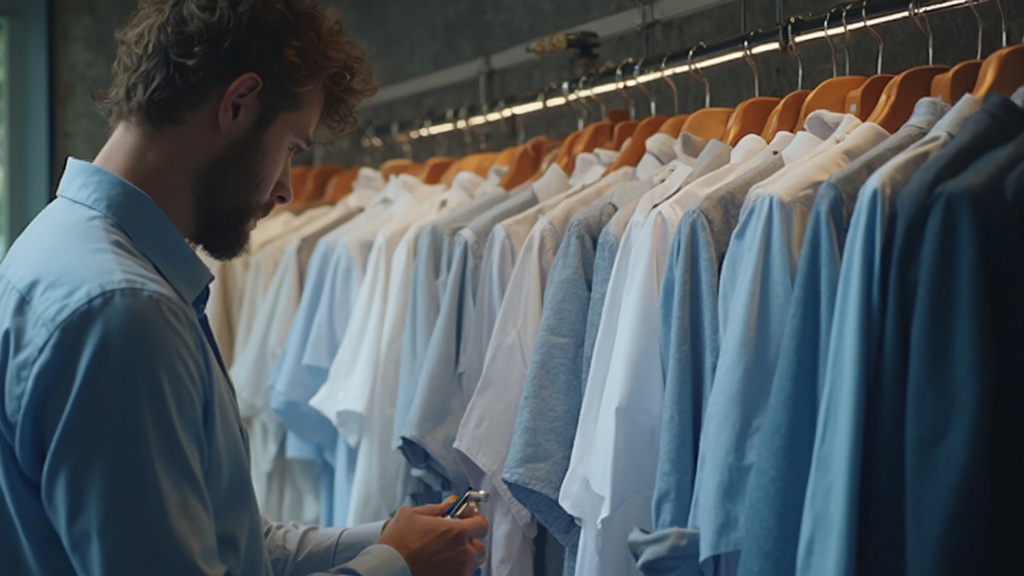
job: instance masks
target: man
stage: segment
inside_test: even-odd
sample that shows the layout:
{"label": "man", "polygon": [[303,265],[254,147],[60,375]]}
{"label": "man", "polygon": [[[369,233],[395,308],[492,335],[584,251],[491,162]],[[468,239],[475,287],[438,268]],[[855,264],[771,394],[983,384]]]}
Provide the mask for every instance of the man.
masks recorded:
{"label": "man", "polygon": [[112,87],[99,101],[115,128],[93,163],[69,159],[55,199],[22,234],[0,267],[0,563],[4,574],[176,575],[339,574],[468,574],[483,561],[486,522],[478,516],[462,520],[441,518],[441,505],[402,509],[387,523],[342,530],[268,523],[260,518],[249,475],[247,437],[239,419],[235,397],[203,311],[212,277],[190,248],[190,243],[223,260],[240,254],[257,219],[290,200],[289,175],[292,154],[309,146],[318,122],[335,131],[351,126],[358,101],[375,90],[364,56],[335,19],[318,10],[314,0],[144,0],[132,22],[120,34]]}

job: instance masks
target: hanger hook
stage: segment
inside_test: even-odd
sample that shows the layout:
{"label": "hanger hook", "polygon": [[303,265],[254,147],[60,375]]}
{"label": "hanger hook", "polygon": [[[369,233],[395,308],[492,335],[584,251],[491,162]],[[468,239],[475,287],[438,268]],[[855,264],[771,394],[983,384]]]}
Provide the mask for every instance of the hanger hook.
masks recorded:
{"label": "hanger hook", "polygon": [[836,54],[834,45],[829,33],[829,22],[831,15],[835,10],[837,8],[833,7],[826,13],[823,26],[825,38],[829,46],[831,57],[831,61],[833,74],[833,78],[837,76],[838,72]]}
{"label": "hanger hook", "polygon": [[1008,44],[1008,39],[1006,22],[1005,15],[1002,4],[1002,0],[995,0],[996,5],[999,12],[1001,25],[1001,47],[1005,48]]}
{"label": "hanger hook", "polygon": [[849,48],[850,36],[847,18],[847,12],[854,4],[848,4],[843,7],[841,14],[841,20],[843,27],[843,50],[845,65],[845,75],[850,75],[850,57]]}
{"label": "hanger hook", "polygon": [[795,21],[795,17],[791,17],[787,23],[787,49],[792,56],[796,59],[798,66],[798,75],[797,90],[803,90],[803,68],[802,59],[793,32],[793,25]]}
{"label": "hanger hook", "polygon": [[616,84],[620,93],[628,103],[629,117],[631,121],[636,118],[636,105],[635,101],[630,95],[626,87],[626,82],[623,77],[623,67],[634,62],[632,58],[624,59],[616,69]]}
{"label": "hanger hook", "polygon": [[750,33],[744,40],[744,44],[743,48],[744,52],[744,57],[752,72],[754,81],[754,97],[760,97],[759,88],[759,77],[757,65],[753,58],[749,47]]}
{"label": "hanger hook", "polygon": [[645,58],[641,58],[634,67],[633,74],[633,78],[637,86],[648,98],[649,102],[650,116],[656,115],[657,106],[655,98],[651,91],[640,81],[640,75]]}
{"label": "hanger hook", "polygon": [[607,109],[605,103],[593,92],[594,79],[591,75],[582,79],[586,83],[587,89],[587,97],[594,101],[597,105],[600,111],[600,116],[597,120],[602,120],[607,117]]}
{"label": "hanger hook", "polygon": [[569,81],[563,81],[561,87],[561,91],[567,102],[577,116],[577,121],[578,129],[582,129],[586,122],[586,109],[580,101],[579,95],[572,90]]}
{"label": "hanger hook", "polygon": [[863,0],[861,5],[862,17],[864,24],[864,26],[868,31],[876,40],[878,44],[878,53],[876,70],[876,74],[882,74],[882,67],[884,44],[882,37],[870,26],[868,18],[867,19],[866,9],[868,2],[867,0]]}
{"label": "hanger hook", "polygon": [[709,82],[693,61],[693,54],[697,47],[702,46],[706,49],[707,45],[704,41],[700,41],[692,47],[689,52],[688,57],[689,72],[699,79],[703,84],[705,88],[705,108],[710,107],[710,86]]}
{"label": "hanger hook", "polygon": [[976,20],[978,27],[977,49],[976,58],[981,60],[982,54],[983,26],[983,22],[978,13],[976,6],[976,0],[970,0],[969,6]]}
{"label": "hanger hook", "polygon": [[[928,45],[928,65],[932,65],[934,52],[933,47],[933,36],[927,16],[922,12],[919,13],[918,4],[918,0],[910,0],[908,11],[913,21],[921,31],[927,35]],[[920,24],[922,19],[924,20],[924,25]]]}
{"label": "hanger hook", "polygon": [[673,94],[673,109],[674,115],[678,115],[679,113],[678,90],[676,86],[666,73],[666,66],[669,55],[667,53],[662,60],[660,69],[661,73],[661,78],[668,83]]}

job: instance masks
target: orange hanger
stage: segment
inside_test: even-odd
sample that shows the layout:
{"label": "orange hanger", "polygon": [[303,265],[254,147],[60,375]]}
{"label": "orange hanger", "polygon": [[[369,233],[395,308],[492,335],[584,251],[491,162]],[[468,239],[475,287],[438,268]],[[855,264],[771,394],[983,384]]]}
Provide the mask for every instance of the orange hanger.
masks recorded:
{"label": "orange hanger", "polygon": [[326,184],[332,176],[344,169],[339,166],[319,166],[310,168],[303,182],[301,192],[295,192],[293,189],[294,198],[288,209],[296,211],[300,211],[311,207],[321,203],[326,191]]}
{"label": "orange hanger", "polygon": [[732,113],[727,121],[724,138],[726,143],[733,147],[744,136],[755,133],[760,134],[764,128],[770,115],[782,99],[771,97],[754,97],[741,102]]}
{"label": "orange hanger", "polygon": [[978,74],[977,81],[972,91],[973,96],[981,98],[990,93],[997,93],[1008,97],[1018,88],[1024,85],[1024,43],[1003,48],[994,52],[985,59]]}
{"label": "orange hanger", "polygon": [[379,170],[385,179],[404,173],[412,167],[414,163],[411,160],[402,158],[397,158],[393,159],[389,159],[381,164]]}
{"label": "orange hanger", "polygon": [[610,121],[598,121],[588,125],[580,132],[580,136],[574,141],[570,151],[565,159],[565,164],[560,164],[566,174],[571,174],[575,166],[575,159],[578,154],[582,152],[590,152],[601,144],[611,140],[614,122]]}
{"label": "orange hanger", "polygon": [[352,186],[358,175],[359,167],[353,167],[353,168],[342,170],[332,175],[325,186],[326,190],[323,198],[326,203],[335,204],[349,194],[352,190]]}
{"label": "orange hanger", "polygon": [[690,114],[683,125],[682,131],[703,139],[715,139],[722,140],[725,134],[727,124],[733,112],[731,108],[712,107],[698,110]]}
{"label": "orange hanger", "polygon": [[518,147],[516,152],[503,179],[499,183],[499,187],[505,190],[511,190],[530,179],[538,170],[541,161],[547,148],[544,140],[550,140],[543,136],[539,136]]}
{"label": "orange hanger", "polygon": [[480,153],[470,154],[458,159],[452,163],[441,177],[440,182],[450,186],[459,172],[467,171],[472,172],[480,176],[485,176],[487,171],[499,154],[496,152],[482,152]]}
{"label": "orange hanger", "polygon": [[662,125],[658,132],[669,135],[673,138],[677,138],[690,114],[678,114],[667,119]]}
{"label": "orange hanger", "polygon": [[566,136],[562,143],[555,158],[555,163],[557,164],[565,171],[576,142],[582,135],[582,130],[577,130]]}
{"label": "orange hanger", "polygon": [[303,166],[293,166],[290,173],[290,183],[292,190],[293,202],[305,193],[305,182],[309,175],[313,167],[303,165]]}
{"label": "orange hanger", "polygon": [[761,135],[765,141],[770,142],[779,131],[793,132],[799,129],[797,122],[804,104],[811,92],[807,90],[797,90],[786,95],[771,112],[768,117]]}
{"label": "orange hanger", "polygon": [[877,74],[867,78],[864,84],[850,92],[847,96],[844,111],[855,116],[861,120],[866,120],[877,105],[886,86],[890,83],[894,76],[890,74]]}
{"label": "orange hanger", "polygon": [[605,175],[625,166],[633,166],[635,167],[646,151],[646,140],[663,126],[667,119],[665,116],[657,115],[642,119],[637,125],[630,140],[628,145],[621,151],[619,156],[613,164],[606,170]]}
{"label": "orange hanger", "polygon": [[975,85],[983,62],[982,60],[975,59],[965,61],[955,65],[946,72],[939,74],[933,79],[931,87],[931,95],[940,98],[948,104],[952,104],[959,100],[963,95],[971,91]]}
{"label": "orange hanger", "polygon": [[884,90],[875,108],[866,121],[878,124],[891,133],[895,132],[909,119],[918,100],[931,94],[932,80],[939,74],[950,68],[946,66],[919,66],[904,71],[891,80]]}
{"label": "orange hanger", "polygon": [[630,138],[635,131],[638,125],[637,121],[628,120],[617,123],[614,127],[611,145],[611,149],[616,150],[620,150],[627,139]]}
{"label": "orange hanger", "polygon": [[424,164],[421,180],[426,184],[431,185],[439,183],[446,170],[457,160],[453,157],[439,157],[429,158]]}
{"label": "orange hanger", "polygon": [[863,85],[867,79],[863,76],[839,76],[827,79],[820,84],[807,96],[795,125],[799,129],[803,127],[808,115],[817,110],[829,110],[835,112],[843,112],[846,104],[846,98],[849,93]]}

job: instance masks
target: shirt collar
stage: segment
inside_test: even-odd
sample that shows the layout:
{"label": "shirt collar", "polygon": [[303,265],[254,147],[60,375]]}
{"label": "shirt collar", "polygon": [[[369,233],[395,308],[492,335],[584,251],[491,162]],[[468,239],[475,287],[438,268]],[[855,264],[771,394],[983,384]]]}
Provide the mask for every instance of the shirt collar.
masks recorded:
{"label": "shirt collar", "polygon": [[950,108],[950,106],[937,97],[929,97],[922,97],[915,105],[914,109],[910,118],[904,123],[903,127],[911,127],[925,131],[929,130]]}
{"label": "shirt collar", "polygon": [[127,236],[185,301],[202,311],[213,275],[190,247],[166,215],[149,196],[132,184],[90,162],[69,158],[57,191],[57,196],[97,211],[113,221]]}

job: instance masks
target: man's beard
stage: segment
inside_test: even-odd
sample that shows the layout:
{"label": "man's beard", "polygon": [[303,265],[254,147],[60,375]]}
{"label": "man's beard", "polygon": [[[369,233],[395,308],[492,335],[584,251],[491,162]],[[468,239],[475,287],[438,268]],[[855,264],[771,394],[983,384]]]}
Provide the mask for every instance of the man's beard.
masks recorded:
{"label": "man's beard", "polygon": [[274,206],[270,199],[260,202],[263,194],[260,188],[261,175],[266,168],[261,147],[262,131],[255,129],[230,145],[223,155],[210,161],[199,173],[194,191],[195,219],[195,228],[190,240],[218,260],[229,260],[244,252],[249,242],[250,226],[254,219],[266,216]]}

